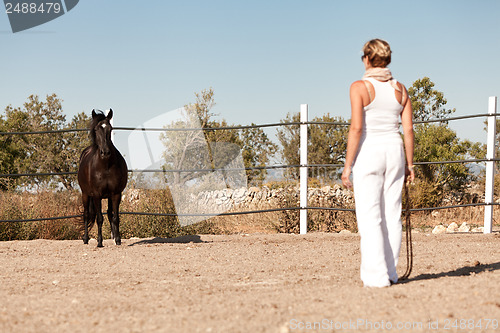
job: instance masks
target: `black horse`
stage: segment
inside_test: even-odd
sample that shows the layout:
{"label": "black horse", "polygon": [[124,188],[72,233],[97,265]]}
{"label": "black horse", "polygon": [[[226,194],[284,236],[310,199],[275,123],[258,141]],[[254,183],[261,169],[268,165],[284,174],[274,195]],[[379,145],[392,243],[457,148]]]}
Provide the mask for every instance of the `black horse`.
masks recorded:
{"label": "black horse", "polygon": [[103,246],[102,230],[103,218],[101,202],[102,198],[108,198],[108,208],[107,213],[111,228],[112,235],[117,246],[121,244],[121,238],[119,230],[119,207],[121,200],[121,195],[126,186],[128,174],[126,162],[111,140],[111,135],[112,127],[110,123],[113,113],[111,109],[106,117],[102,112],[98,112],[92,111],[92,119],[90,127],[90,137],[92,141],[92,145],[86,148],[82,153],[80,157],[80,163],[78,173],[78,180],[82,193],[84,234],[83,238],[84,244],[88,244],[89,239],[88,232],[92,227],[97,217],[98,233],[98,248]]}

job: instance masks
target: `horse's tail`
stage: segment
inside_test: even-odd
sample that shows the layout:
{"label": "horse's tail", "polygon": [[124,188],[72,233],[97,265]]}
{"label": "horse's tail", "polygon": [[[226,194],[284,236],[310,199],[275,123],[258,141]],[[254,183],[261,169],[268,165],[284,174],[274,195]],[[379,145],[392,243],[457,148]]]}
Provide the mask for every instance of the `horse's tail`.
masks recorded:
{"label": "horse's tail", "polygon": [[[96,213],[94,203],[92,199],[90,199],[89,202],[89,218],[90,216],[88,227],[88,231],[90,231],[94,225],[95,223]],[[84,232],[85,224],[84,215],[83,208],[82,210],[83,205],[81,205],[79,211],[79,217],[77,220],[78,229],[80,232]]]}

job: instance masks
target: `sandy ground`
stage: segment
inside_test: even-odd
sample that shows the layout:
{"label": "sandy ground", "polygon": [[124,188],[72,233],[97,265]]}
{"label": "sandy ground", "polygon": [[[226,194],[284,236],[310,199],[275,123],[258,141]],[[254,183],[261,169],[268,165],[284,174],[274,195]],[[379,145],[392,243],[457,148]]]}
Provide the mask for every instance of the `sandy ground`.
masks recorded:
{"label": "sandy ground", "polygon": [[[87,246],[81,241],[51,241],[45,240],[0,242],[0,332],[108,332],[115,330],[126,332],[320,332],[347,331],[460,332],[500,332],[500,234],[454,234],[436,235],[420,233],[414,234],[415,265],[409,281],[381,289],[364,288],[359,279],[359,235],[312,233],[305,235],[276,234],[270,235],[191,236],[172,239],[138,239],[124,240],[122,246],[115,246],[111,240],[106,240],[103,248],[97,248],[95,239]],[[405,257],[401,256],[401,272],[405,267]]]}

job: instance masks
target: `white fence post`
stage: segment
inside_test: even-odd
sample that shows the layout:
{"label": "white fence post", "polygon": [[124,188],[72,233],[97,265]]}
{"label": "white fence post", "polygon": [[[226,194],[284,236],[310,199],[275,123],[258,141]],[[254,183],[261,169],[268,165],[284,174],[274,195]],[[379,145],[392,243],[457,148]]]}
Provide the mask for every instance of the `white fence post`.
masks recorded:
{"label": "white fence post", "polygon": [[308,189],[308,166],[307,168],[308,160],[307,161],[308,151],[307,147],[308,139],[308,132],[307,134],[308,125],[304,123],[308,121],[308,104],[300,104],[300,120],[302,123],[300,126],[300,175],[299,174],[300,182],[300,234],[307,234],[307,209],[304,208],[307,207]]}
{"label": "white fence post", "polygon": [[485,197],[484,226],[484,233],[492,233],[493,206],[493,202],[494,178],[495,168],[495,161],[490,160],[495,158],[496,121],[496,116],[495,116],[497,105],[497,96],[489,97],[488,113],[493,116],[488,116],[488,122],[487,129],[488,127],[487,142],[487,159],[490,159],[486,163]]}

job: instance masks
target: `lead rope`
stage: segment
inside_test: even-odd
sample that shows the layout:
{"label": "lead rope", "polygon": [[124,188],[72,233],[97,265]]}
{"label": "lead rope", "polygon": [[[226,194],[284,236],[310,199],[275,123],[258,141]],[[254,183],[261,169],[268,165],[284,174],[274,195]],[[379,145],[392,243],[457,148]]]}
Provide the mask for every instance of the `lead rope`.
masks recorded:
{"label": "lead rope", "polygon": [[411,273],[413,264],[413,259],[412,236],[411,232],[410,203],[410,198],[409,198],[407,182],[405,180],[404,185],[404,192],[406,200],[405,209],[405,218],[406,240],[406,253],[407,265],[406,272],[398,280],[407,280]]}

